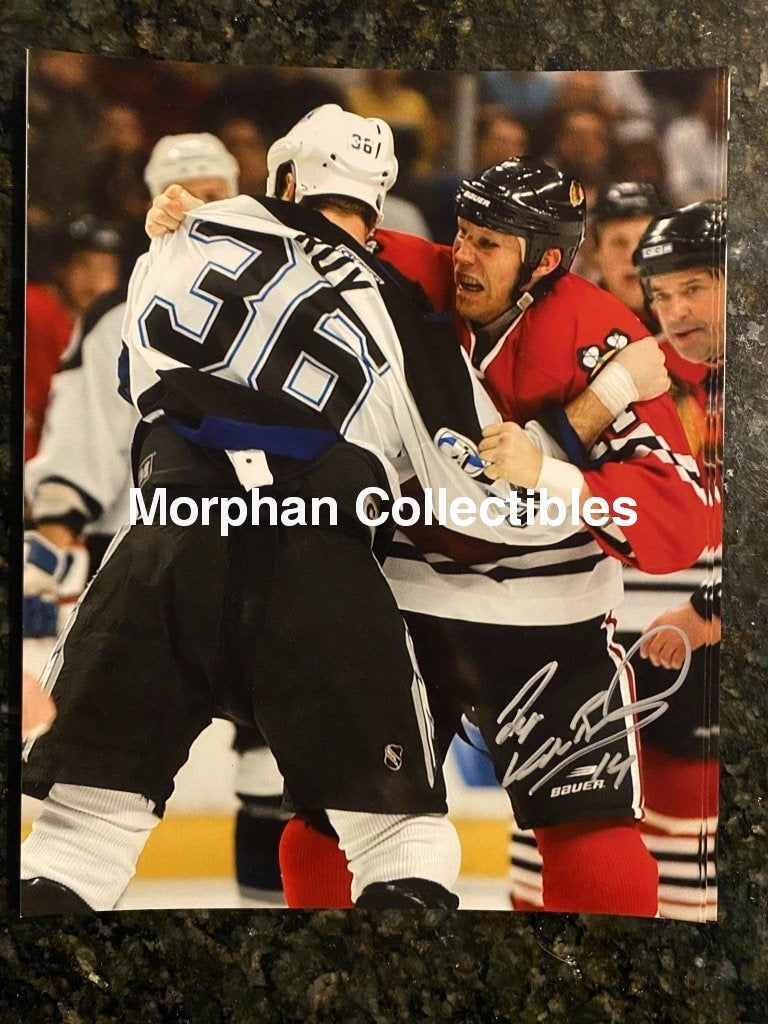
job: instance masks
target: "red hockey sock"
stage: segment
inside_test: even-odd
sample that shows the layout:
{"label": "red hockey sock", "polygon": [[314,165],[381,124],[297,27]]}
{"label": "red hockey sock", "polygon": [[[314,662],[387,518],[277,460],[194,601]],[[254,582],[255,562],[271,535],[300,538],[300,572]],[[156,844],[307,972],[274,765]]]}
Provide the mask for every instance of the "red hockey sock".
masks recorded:
{"label": "red hockey sock", "polygon": [[659,908],[661,917],[699,922],[717,919],[717,891],[715,854],[718,802],[719,761],[715,758],[706,761],[676,756],[647,744],[643,749],[642,772],[646,816],[640,827],[645,843],[659,864]]}
{"label": "red hockey sock", "polygon": [[544,910],[557,912],[599,913],[654,917],[657,913],[658,899],[657,895],[658,873],[656,863],[645,847],[636,823],[629,819],[594,819],[534,830],[543,862],[542,870]]}
{"label": "red hockey sock", "polygon": [[279,858],[286,901],[289,908],[318,909],[341,909],[352,908],[351,891],[352,876],[347,867],[347,861],[335,838],[327,836],[308,825],[303,819],[296,817],[288,822],[282,834],[279,850]]}
{"label": "red hockey sock", "polygon": [[518,895],[512,893],[510,896],[510,902],[512,910],[518,912],[540,912],[544,909],[541,904],[534,903],[526,900]]}

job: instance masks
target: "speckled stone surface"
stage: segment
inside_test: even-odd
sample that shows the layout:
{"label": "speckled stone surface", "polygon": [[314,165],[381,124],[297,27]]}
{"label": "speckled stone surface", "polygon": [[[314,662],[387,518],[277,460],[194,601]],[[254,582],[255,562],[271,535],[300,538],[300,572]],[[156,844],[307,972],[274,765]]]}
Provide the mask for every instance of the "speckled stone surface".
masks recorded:
{"label": "speckled stone surface", "polygon": [[732,68],[727,459],[729,467],[722,759],[721,919],[717,927],[588,918],[487,914],[157,912],[17,922],[7,912],[0,933],[0,1022],[83,1024],[207,1024],[438,1021],[526,1024],[536,1022],[763,1024],[768,1020],[768,861],[766,793],[768,717],[768,535],[764,512],[768,499],[768,347],[764,295],[768,266],[764,210],[768,208],[768,70],[765,47],[768,19],[764,0],[625,0],[527,0],[361,3],[348,0],[217,0],[213,3],[135,0],[6,0],[0,18],[0,179],[1,427],[0,470],[5,494],[15,454],[8,444],[10,367],[8,226],[11,204],[9,97],[28,45],[120,55],[242,63],[389,65],[434,68],[572,69],[728,65]]}

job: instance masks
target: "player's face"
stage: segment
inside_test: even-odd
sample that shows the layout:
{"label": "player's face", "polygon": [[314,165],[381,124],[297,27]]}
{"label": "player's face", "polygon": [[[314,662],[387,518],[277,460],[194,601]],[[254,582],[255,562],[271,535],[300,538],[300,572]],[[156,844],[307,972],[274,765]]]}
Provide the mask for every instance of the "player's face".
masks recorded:
{"label": "player's face", "polygon": [[68,302],[77,312],[82,313],[100,296],[118,287],[120,266],[119,259],[115,254],[92,250],[84,250],[75,254],[64,269],[57,276],[57,280]]}
{"label": "player's face", "polygon": [[606,289],[635,312],[644,310],[644,297],[638,276],[632,262],[632,254],[637,247],[643,233],[650,222],[650,218],[639,217],[605,222],[599,229],[599,242],[594,252],[594,258],[602,281]]}
{"label": "player's face", "polygon": [[522,263],[522,254],[520,241],[517,237],[478,226],[463,218],[459,218],[457,234],[453,244],[454,276],[456,288],[456,305],[461,316],[482,325],[489,324],[511,307],[510,296],[517,283]]}
{"label": "player's face", "polygon": [[222,200],[230,197],[230,192],[224,178],[216,177],[198,177],[200,178],[184,179],[179,182],[191,194],[205,203]]}
{"label": "player's face", "polygon": [[654,309],[665,335],[678,354],[691,361],[713,363],[723,356],[724,348],[724,280],[721,274],[712,275],[707,270],[699,268],[672,272],[650,278],[650,289]]}

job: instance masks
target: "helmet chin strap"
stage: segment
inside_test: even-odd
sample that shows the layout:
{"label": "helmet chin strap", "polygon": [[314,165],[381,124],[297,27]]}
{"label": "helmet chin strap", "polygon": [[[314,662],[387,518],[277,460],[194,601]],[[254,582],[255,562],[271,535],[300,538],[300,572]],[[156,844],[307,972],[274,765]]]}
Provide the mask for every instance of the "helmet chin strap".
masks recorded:
{"label": "helmet chin strap", "polygon": [[[524,262],[521,266],[517,281],[510,294],[510,306],[516,306],[521,310],[525,310],[533,303],[542,299],[552,287],[556,280],[566,272],[561,264],[532,284],[530,283],[537,266],[529,266]],[[526,280],[525,286],[519,285],[520,280]]]}
{"label": "helmet chin strap", "polygon": [[[540,298],[542,293],[538,293],[537,288],[538,283],[531,285],[531,280],[535,267],[528,267],[524,262],[520,269],[517,280],[510,294],[510,308],[517,307],[522,311],[529,307],[536,299]],[[526,281],[525,285],[520,284],[521,280]]]}

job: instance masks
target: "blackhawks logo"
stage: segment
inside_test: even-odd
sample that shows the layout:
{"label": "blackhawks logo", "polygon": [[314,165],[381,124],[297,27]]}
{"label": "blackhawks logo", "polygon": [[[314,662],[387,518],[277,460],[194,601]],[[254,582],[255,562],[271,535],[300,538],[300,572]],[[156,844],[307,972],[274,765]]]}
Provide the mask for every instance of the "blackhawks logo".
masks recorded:
{"label": "blackhawks logo", "polygon": [[601,369],[603,365],[619,351],[629,344],[629,337],[617,328],[611,331],[601,344],[595,344],[579,349],[577,355],[579,366],[587,372],[590,379]]}

